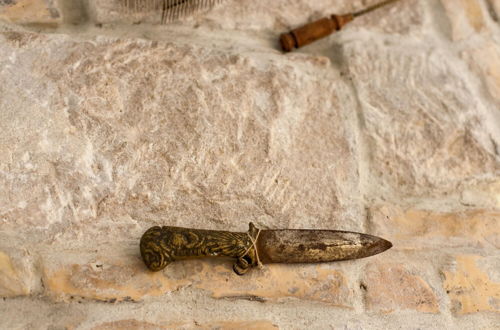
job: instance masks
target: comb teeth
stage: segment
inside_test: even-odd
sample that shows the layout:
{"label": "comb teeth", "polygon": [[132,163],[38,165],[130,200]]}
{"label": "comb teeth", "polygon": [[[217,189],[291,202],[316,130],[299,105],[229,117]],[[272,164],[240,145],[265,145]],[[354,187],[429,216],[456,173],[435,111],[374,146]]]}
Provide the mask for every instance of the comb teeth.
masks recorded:
{"label": "comb teeth", "polygon": [[199,12],[206,11],[212,8],[216,5],[224,1],[225,0],[119,0],[119,4],[122,10],[127,14],[143,13],[154,12],[161,13],[161,23],[164,24],[192,15]]}

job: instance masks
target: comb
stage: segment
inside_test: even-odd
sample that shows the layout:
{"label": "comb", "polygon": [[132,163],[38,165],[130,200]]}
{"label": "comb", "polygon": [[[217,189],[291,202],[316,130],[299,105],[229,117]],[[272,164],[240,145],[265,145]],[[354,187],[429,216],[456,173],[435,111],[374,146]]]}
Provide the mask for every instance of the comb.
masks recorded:
{"label": "comb", "polygon": [[200,12],[204,12],[209,10],[224,0],[119,0],[120,7],[128,13],[156,13],[161,12],[161,24],[172,22],[177,20]]}

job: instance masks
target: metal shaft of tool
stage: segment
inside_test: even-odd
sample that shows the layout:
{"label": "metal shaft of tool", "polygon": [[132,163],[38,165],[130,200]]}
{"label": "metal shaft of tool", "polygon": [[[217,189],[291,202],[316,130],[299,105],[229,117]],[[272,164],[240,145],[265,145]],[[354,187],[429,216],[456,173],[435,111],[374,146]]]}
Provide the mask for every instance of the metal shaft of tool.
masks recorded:
{"label": "metal shaft of tool", "polygon": [[366,8],[362,10],[353,13],[351,14],[355,17],[361,16],[382,7],[394,2],[399,1],[401,0],[386,0],[369,7]]}

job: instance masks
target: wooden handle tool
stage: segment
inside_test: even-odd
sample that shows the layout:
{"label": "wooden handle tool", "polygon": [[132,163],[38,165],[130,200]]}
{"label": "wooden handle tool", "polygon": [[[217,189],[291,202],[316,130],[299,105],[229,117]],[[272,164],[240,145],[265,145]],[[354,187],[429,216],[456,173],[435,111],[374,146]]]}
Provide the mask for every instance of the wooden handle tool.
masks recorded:
{"label": "wooden handle tool", "polygon": [[344,26],[355,18],[377,9],[388,4],[400,0],[386,0],[360,11],[344,15],[333,15],[321,19],[290,31],[290,32],[281,34],[280,39],[281,48],[286,52],[290,52],[294,48],[299,48],[329,35],[336,31],[341,30]]}

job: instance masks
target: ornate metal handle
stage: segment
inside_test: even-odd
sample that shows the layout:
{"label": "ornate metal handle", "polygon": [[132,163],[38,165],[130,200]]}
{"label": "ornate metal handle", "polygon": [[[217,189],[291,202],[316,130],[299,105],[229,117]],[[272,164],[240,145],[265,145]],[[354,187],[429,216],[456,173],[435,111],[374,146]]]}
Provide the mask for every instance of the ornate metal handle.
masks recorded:
{"label": "ornate metal handle", "polygon": [[153,271],[160,271],[173,261],[193,258],[216,257],[236,258],[237,260],[233,266],[233,270],[239,275],[243,275],[252,267],[257,265],[257,258],[255,248],[251,238],[255,239],[259,230],[250,222],[248,233],[207,230],[165,226],[161,227],[158,226],[152,227],[145,232],[141,238],[140,243],[140,249],[143,260],[147,267]]}

